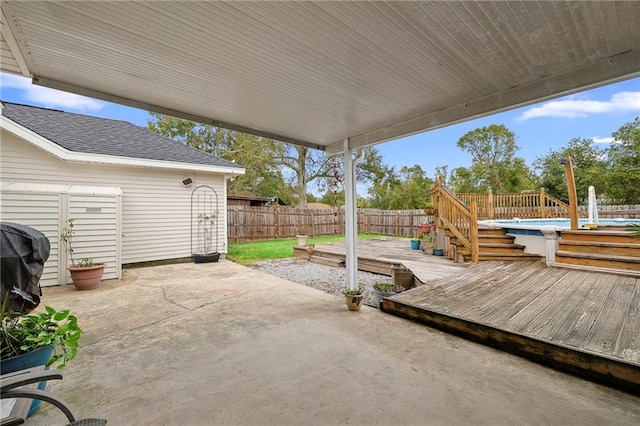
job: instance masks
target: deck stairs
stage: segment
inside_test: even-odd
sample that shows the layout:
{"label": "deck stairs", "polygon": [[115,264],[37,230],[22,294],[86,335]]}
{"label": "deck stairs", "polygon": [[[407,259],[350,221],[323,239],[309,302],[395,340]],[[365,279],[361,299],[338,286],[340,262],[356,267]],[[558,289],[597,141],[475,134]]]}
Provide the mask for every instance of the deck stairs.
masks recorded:
{"label": "deck stairs", "polygon": [[559,243],[559,248],[555,256],[555,265],[600,271],[619,272],[629,272],[633,275],[640,275],[640,239],[632,237],[629,233],[623,230],[564,230]]}
{"label": "deck stairs", "polygon": [[[504,229],[496,227],[484,228],[480,226],[478,230],[479,242],[479,261],[534,261],[543,260],[542,256],[525,252],[525,246],[514,243],[515,237],[506,234]],[[455,262],[471,262],[471,255],[470,250],[463,246],[453,234],[446,230],[445,235],[449,237],[453,252],[450,256]]]}

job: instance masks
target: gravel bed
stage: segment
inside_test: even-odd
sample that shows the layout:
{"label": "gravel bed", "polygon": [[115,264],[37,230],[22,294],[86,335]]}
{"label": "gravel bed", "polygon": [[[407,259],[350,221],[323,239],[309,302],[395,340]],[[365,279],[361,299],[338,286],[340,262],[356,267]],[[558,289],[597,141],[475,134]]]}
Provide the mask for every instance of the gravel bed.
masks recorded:
{"label": "gravel bed", "polygon": [[[342,267],[335,267],[311,262],[305,259],[297,258],[286,258],[288,259],[262,261],[253,263],[251,267],[271,275],[304,285],[338,296],[342,296],[342,292],[345,287],[346,279],[346,268]],[[366,272],[362,271],[358,271],[358,280],[365,288],[363,303],[371,306],[375,306],[374,298],[372,290],[372,286],[378,283],[391,283],[391,277],[384,275]]]}

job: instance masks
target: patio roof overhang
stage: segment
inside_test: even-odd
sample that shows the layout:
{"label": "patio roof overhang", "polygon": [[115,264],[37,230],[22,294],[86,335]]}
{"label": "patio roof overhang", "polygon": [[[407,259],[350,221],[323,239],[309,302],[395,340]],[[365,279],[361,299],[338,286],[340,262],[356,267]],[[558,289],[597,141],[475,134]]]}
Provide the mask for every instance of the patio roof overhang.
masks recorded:
{"label": "patio roof overhang", "polygon": [[640,75],[640,1],[591,2],[539,1],[478,2],[472,1],[422,2],[94,2],[2,1],[2,71],[31,76],[34,83],[59,89],[336,153],[380,142]]}

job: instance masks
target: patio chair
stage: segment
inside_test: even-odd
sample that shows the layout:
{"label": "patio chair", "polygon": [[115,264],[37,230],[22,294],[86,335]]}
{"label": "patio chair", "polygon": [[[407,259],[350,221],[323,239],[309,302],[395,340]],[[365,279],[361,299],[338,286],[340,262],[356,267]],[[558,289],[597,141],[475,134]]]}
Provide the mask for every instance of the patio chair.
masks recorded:
{"label": "patio chair", "polygon": [[0,383],[0,399],[17,398],[16,403],[7,417],[3,417],[0,422],[0,426],[10,426],[24,424],[30,407],[32,398],[47,402],[52,404],[62,411],[70,422],[68,426],[102,426],[106,424],[106,420],[93,418],[76,420],[68,404],[62,399],[47,391],[37,389],[37,384],[42,381],[62,379],[62,373],[58,370],[45,370],[44,367],[36,367],[2,375]]}

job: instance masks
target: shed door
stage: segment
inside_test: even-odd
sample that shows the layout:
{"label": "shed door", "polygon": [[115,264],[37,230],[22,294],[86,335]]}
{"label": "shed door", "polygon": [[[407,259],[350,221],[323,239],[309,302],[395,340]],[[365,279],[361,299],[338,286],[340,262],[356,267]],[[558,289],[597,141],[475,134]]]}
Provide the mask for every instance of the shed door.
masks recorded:
{"label": "shed door", "polygon": [[[120,197],[89,194],[79,194],[69,193],[68,198],[68,209],[66,219],[74,218],[74,260],[90,257],[96,262],[106,262],[103,279],[119,279],[119,262],[120,258],[119,247],[119,203]],[[67,283],[71,282],[70,276],[67,274]]]}

